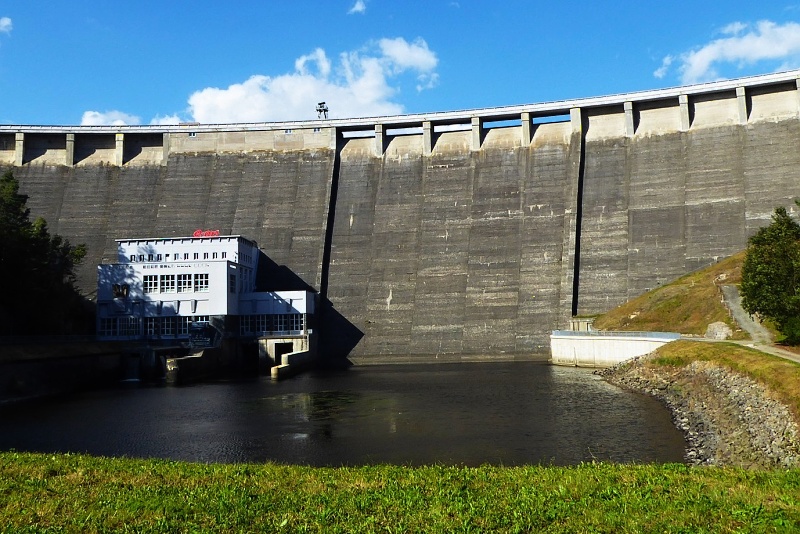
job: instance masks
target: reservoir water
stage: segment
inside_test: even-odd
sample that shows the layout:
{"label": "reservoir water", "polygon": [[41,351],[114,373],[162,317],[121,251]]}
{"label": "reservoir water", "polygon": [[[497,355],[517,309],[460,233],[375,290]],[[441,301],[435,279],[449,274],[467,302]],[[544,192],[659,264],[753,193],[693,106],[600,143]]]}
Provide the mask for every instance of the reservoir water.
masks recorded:
{"label": "reservoir water", "polygon": [[614,387],[585,369],[554,367],[538,362],[506,362],[416,365],[355,366],[346,371],[309,373],[278,383],[265,378],[248,381],[214,382],[181,387],[129,387],[85,393],[0,409],[0,450],[77,452],[108,456],[147,457],[206,462],[271,462],[325,466],[389,463],[395,464],[500,465],[542,464],[569,465],[595,460],[630,463],[682,462],[685,444],[682,434],[672,425],[668,411],[656,400]]}

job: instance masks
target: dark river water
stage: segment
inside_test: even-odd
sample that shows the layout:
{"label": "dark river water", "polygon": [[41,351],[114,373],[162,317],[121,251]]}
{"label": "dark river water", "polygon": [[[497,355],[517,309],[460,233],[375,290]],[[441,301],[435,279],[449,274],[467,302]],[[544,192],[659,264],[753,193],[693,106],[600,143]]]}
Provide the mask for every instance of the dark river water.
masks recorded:
{"label": "dark river water", "polygon": [[655,400],[614,387],[584,369],[556,367],[536,362],[506,362],[429,365],[360,366],[334,373],[310,373],[276,383],[267,378],[249,381],[207,383],[181,387],[132,387],[99,391],[0,409],[0,446],[1,450],[85,452],[94,455],[161,458],[207,462],[271,462],[314,465],[419,464],[475,465],[572,464],[594,460],[621,462],[682,462],[685,443],[681,433],[672,425],[668,411]]}

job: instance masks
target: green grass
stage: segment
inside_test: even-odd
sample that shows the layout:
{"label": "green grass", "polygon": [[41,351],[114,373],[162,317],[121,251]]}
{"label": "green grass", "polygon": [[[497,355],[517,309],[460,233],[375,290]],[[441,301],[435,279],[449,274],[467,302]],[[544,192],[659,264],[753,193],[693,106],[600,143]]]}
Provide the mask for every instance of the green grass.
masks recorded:
{"label": "green grass", "polygon": [[77,455],[49,455],[9,452],[0,454],[0,532],[481,532],[790,532],[800,527],[800,471],[750,471],[722,468],[691,468],[681,465],[636,465],[588,464],[572,467],[415,467],[381,466],[350,468],[314,468],[297,466],[196,464],[155,460],[109,459]]}
{"label": "green grass", "polygon": [[729,316],[727,309],[721,301],[720,284],[739,284],[741,280],[741,268],[745,253],[743,251],[708,267],[684,276],[675,281],[644,294],[596,318],[593,324],[596,329],[605,330],[644,331],[666,331],[697,335],[703,335],[710,323],[719,321],[727,323],[734,332],[734,339],[744,339],[748,337]]}

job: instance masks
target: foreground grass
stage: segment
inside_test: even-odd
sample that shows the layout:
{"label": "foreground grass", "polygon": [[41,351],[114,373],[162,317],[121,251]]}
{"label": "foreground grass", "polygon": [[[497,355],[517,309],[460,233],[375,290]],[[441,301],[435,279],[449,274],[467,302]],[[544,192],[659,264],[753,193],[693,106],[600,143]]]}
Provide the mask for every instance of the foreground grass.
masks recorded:
{"label": "foreground grass", "polygon": [[353,532],[789,532],[800,528],[800,470],[758,472],[721,468],[691,468],[681,465],[637,465],[589,464],[573,467],[418,467],[377,466],[352,468],[313,468],[301,466],[197,464],[154,460],[108,459],[77,455],[49,455],[9,452],[0,454],[0,532]]}
{"label": "foreground grass", "polygon": [[594,322],[594,328],[602,330],[650,331],[667,331],[685,334],[703,335],[710,323],[719,321],[727,323],[734,332],[734,339],[744,339],[748,337],[730,317],[727,309],[722,302],[717,284],[730,284],[735,285],[741,283],[741,268],[745,255],[743,251],[707,268],[684,276],[675,281],[644,294],[620,306],[597,318]]}

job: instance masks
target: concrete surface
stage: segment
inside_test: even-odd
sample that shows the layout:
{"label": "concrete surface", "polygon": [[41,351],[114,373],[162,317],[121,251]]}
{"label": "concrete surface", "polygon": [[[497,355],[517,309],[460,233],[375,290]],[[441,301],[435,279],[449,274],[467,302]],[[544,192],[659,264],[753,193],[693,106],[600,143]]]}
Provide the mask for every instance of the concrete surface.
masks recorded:
{"label": "concrete surface", "polygon": [[[593,315],[744,248],[748,236],[767,223],[776,205],[792,206],[800,173],[798,75],[794,72],[665,90],[525,106],[407,116],[276,124],[107,127],[0,127],[0,168],[14,170],[33,215],[46,217],[51,230],[88,247],[89,254],[77,277],[86,293],[93,291],[95,265],[114,256],[114,238],[189,236],[197,227],[255,238],[273,265],[266,283],[299,285],[266,289],[314,289],[322,291],[322,308],[330,310],[322,324],[321,355],[330,350],[362,360],[409,356],[427,359],[487,356],[534,357],[549,353],[549,332],[566,327],[571,314]],[[73,165],[67,165],[67,134],[73,134]],[[118,154],[122,135],[122,165],[106,162]],[[486,129],[497,120],[512,124]],[[384,152],[376,150],[376,130]],[[453,124],[463,131],[444,131]]]}

